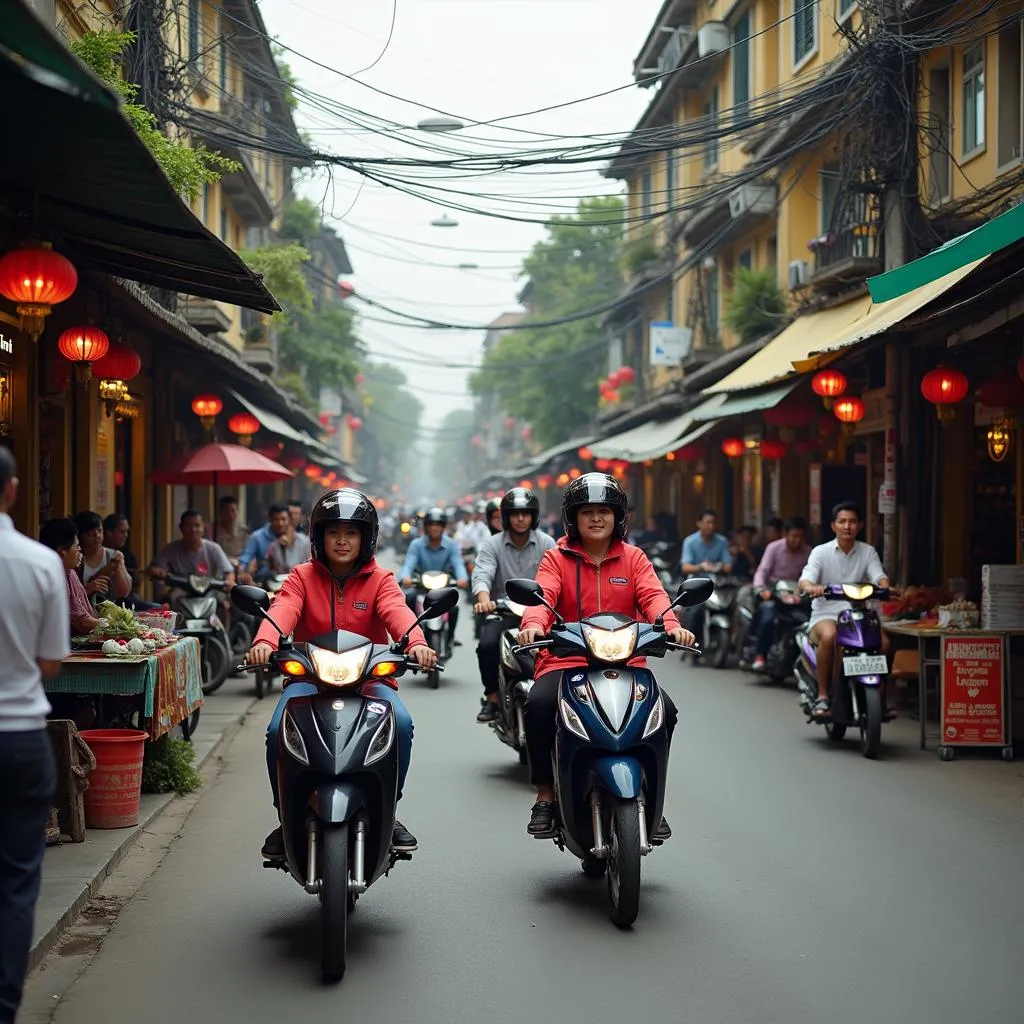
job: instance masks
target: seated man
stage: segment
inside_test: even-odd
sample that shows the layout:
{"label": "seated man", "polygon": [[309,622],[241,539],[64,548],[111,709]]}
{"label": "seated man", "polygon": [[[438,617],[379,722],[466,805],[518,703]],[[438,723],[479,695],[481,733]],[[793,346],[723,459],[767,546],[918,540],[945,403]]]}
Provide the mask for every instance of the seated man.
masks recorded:
{"label": "seated man", "polygon": [[[413,576],[427,572],[442,572],[455,577],[457,586],[461,589],[468,589],[469,579],[460,552],[458,542],[444,534],[449,520],[443,508],[430,508],[424,517],[425,536],[414,538],[410,545],[400,572],[402,586],[410,609],[415,610],[417,593],[413,583]],[[460,645],[455,636],[459,610],[457,606],[448,612],[448,636],[453,646]]]}
{"label": "seated man", "polygon": [[[822,596],[826,585],[850,584],[870,582],[881,588],[890,588],[891,584],[881,564],[877,551],[871,546],[856,539],[862,525],[859,507],[854,502],[839,502],[831,511],[831,526],[836,538],[814,548],[800,576],[799,584],[801,591],[814,597],[812,608],[810,638],[817,648],[818,698],[813,707],[814,717],[827,718],[829,711],[829,694],[832,678],[837,617],[850,605],[846,600],[827,600]],[[888,640],[883,632],[883,650],[888,651]]]}
{"label": "seated man", "polygon": [[197,511],[189,509],[183,513],[180,520],[181,539],[172,542],[162,549],[153,560],[147,571],[152,579],[163,580],[170,574],[181,576],[195,574],[223,580],[227,585],[221,609],[225,623],[230,606],[226,596],[235,583],[233,568],[227,556],[218,544],[204,537],[205,527],[203,516]]}

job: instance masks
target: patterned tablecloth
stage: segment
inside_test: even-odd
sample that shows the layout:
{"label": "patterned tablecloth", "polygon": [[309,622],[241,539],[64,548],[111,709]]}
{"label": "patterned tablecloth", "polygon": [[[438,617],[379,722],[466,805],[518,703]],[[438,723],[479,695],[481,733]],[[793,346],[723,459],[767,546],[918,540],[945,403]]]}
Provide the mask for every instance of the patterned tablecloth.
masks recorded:
{"label": "patterned tablecloth", "polygon": [[203,703],[201,662],[199,641],[194,637],[183,637],[167,647],[151,655],[132,658],[109,658],[99,653],[75,653],[65,660],[59,674],[44,684],[49,693],[119,695],[144,694],[143,713],[150,738],[156,739],[167,733]]}

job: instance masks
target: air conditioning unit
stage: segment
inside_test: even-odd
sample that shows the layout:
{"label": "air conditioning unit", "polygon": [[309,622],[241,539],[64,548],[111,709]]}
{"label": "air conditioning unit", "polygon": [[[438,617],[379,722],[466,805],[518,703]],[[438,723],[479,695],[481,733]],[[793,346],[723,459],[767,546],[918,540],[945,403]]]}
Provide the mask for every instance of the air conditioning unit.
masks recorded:
{"label": "air conditioning unit", "polygon": [[717,53],[723,53],[729,50],[731,43],[729,27],[724,22],[707,22],[699,28],[697,35],[698,58],[704,58]]}
{"label": "air conditioning unit", "polygon": [[759,215],[772,213],[776,209],[777,201],[776,191],[774,185],[758,184],[746,184],[732,191],[729,196],[730,213],[733,219],[737,219],[749,213]]}
{"label": "air conditioning unit", "polygon": [[792,290],[805,286],[809,280],[809,263],[805,260],[798,260],[789,262],[788,269],[788,288]]}

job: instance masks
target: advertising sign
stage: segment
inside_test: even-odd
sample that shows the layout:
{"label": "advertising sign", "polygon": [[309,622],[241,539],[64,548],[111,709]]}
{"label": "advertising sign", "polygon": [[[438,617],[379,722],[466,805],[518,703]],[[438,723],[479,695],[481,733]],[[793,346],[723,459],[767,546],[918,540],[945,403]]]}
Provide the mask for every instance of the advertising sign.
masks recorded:
{"label": "advertising sign", "polygon": [[692,329],[684,326],[679,327],[670,322],[650,322],[649,327],[649,366],[676,366],[689,356],[693,335]]}
{"label": "advertising sign", "polygon": [[1002,746],[1006,743],[1003,640],[1000,636],[977,634],[959,634],[942,637],[942,654],[940,705],[941,709],[941,743],[946,746]]}

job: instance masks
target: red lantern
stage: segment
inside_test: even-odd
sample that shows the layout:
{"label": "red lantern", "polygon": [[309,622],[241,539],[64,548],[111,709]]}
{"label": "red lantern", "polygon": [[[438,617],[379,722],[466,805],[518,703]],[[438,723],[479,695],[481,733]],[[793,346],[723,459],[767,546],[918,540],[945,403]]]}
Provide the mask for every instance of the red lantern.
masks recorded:
{"label": "red lantern", "polygon": [[365,382],[366,378],[365,374],[361,372],[355,375],[354,380],[357,385],[361,385]]}
{"label": "red lantern", "polygon": [[819,442],[811,438],[801,438],[796,441],[794,445],[794,449],[797,454],[804,455],[809,455],[815,453],[819,447]]}
{"label": "red lantern", "polygon": [[588,461],[592,459],[593,455],[591,451],[588,447],[585,446],[578,449],[577,454],[581,460]]}
{"label": "red lantern", "polygon": [[33,243],[0,256],[0,293],[15,304],[17,313],[22,317],[25,330],[35,342],[41,333],[44,321],[52,306],[64,301],[74,293],[78,282],[77,271],[71,262],[53,250],[50,243]]}
{"label": "red lantern", "polygon": [[473,435],[470,439],[470,444],[474,447],[480,447],[482,442],[480,435]]}
{"label": "red lantern", "polygon": [[304,474],[310,481],[319,479],[321,475],[321,468],[314,464],[310,464],[305,467]]}
{"label": "red lantern", "polygon": [[91,365],[100,360],[107,354],[110,345],[108,336],[99,328],[92,325],[84,325],[67,329],[58,338],[58,350],[69,362],[74,363],[81,379],[86,381],[91,373]]}
{"label": "red lantern", "polygon": [[532,428],[529,424],[523,428],[521,434],[523,441],[530,441],[532,434]]}
{"label": "red lantern", "polygon": [[306,463],[306,459],[302,454],[294,453],[286,456],[282,461],[284,466],[289,469],[295,471],[303,468]]}
{"label": "red lantern", "polygon": [[1004,376],[987,381],[979,387],[977,394],[978,401],[985,407],[1000,409],[1010,409],[1024,406],[1024,382],[1017,376]]}
{"label": "red lantern", "polygon": [[624,478],[627,472],[628,464],[624,465],[618,463],[613,466],[612,473],[616,480],[620,480]]}
{"label": "red lantern", "polygon": [[332,417],[329,412],[321,412],[318,416],[318,421],[323,427],[327,427],[330,423]]}
{"label": "red lantern", "polygon": [[339,296],[343,301],[351,297],[355,294],[355,289],[351,282],[343,280],[339,275],[337,282],[337,288]]}
{"label": "red lantern", "polygon": [[772,409],[764,410],[763,417],[766,423],[773,427],[796,429],[808,427],[814,418],[815,410],[810,404],[800,401],[784,401]]}
{"label": "red lantern", "polygon": [[212,429],[216,417],[223,410],[223,402],[219,397],[213,394],[202,394],[194,398],[191,405],[193,413],[199,417],[203,427],[208,430]]}
{"label": "red lantern", "polygon": [[528,479],[524,479],[519,482],[519,487],[529,490],[533,490],[533,482]]}
{"label": "red lantern", "polygon": [[350,431],[356,432],[363,428],[363,422],[361,418],[355,415],[351,415],[346,418],[346,423]]}
{"label": "red lantern", "polygon": [[611,460],[599,458],[595,460],[594,464],[596,469],[600,472],[606,472],[611,468],[612,464]]}
{"label": "red lantern", "polygon": [[142,363],[139,354],[125,345],[115,344],[109,347],[107,354],[93,363],[92,372],[97,379],[127,381],[136,377],[141,370]]}
{"label": "red lantern", "polygon": [[785,443],[776,439],[769,438],[762,440],[760,446],[760,454],[763,460],[779,460],[785,457],[788,449]]}
{"label": "red lantern", "polygon": [[623,366],[618,372],[620,383],[632,383],[636,377],[636,373],[632,366]]}
{"label": "red lantern", "polygon": [[509,416],[504,419],[504,428],[509,431],[515,427],[516,421],[514,417]]}
{"label": "red lantern", "polygon": [[697,462],[705,456],[706,452],[704,443],[693,443],[681,447],[674,452],[669,454],[673,455],[675,460],[683,462]]}
{"label": "red lantern", "polygon": [[927,373],[922,380],[920,387],[923,398],[937,406],[937,412],[940,419],[947,419],[953,415],[951,406],[963,400],[968,393],[969,385],[967,377],[959,371],[948,367],[940,366]]}
{"label": "red lantern", "polygon": [[744,453],[746,449],[745,443],[741,438],[733,437],[728,437],[721,444],[721,451],[726,457],[731,459],[741,457]]}
{"label": "red lantern", "polygon": [[239,436],[239,443],[248,447],[252,441],[252,437],[260,428],[261,424],[257,417],[249,413],[244,412],[233,415],[228,422],[228,429]]}
{"label": "red lantern", "polygon": [[618,388],[623,382],[621,375],[621,370],[616,370],[608,374],[606,380],[606,384],[612,389]]}
{"label": "red lantern", "polygon": [[818,416],[816,423],[817,433],[827,434],[832,433],[836,427],[836,421],[834,417],[826,414],[822,414]]}
{"label": "red lantern", "polygon": [[846,376],[836,369],[826,369],[815,374],[811,381],[811,387],[815,394],[822,398],[826,408],[831,408],[833,400],[845,392],[848,382]]}
{"label": "red lantern", "polygon": [[579,469],[574,467],[575,468],[570,469],[568,474],[571,480],[579,479],[582,474]]}
{"label": "red lantern", "polygon": [[542,489],[546,489],[551,485],[553,477],[547,474],[544,474],[538,477],[538,484]]}
{"label": "red lantern", "polygon": [[834,406],[834,414],[836,418],[845,424],[853,424],[861,421],[865,414],[865,407],[863,401],[856,397],[845,397],[836,402]]}

